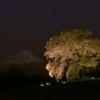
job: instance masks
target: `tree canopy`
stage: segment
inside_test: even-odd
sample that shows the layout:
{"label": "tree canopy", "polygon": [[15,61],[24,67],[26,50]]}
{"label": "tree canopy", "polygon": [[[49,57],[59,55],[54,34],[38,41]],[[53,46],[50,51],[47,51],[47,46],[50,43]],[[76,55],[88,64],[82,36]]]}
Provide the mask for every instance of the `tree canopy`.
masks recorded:
{"label": "tree canopy", "polygon": [[88,68],[92,68],[96,69],[97,65],[99,64],[100,56],[100,40],[96,39],[97,38],[92,38],[90,37],[91,33],[92,32],[85,27],[79,27],[79,28],[72,30],[64,30],[62,31],[58,34],[53,37],[48,41],[47,42],[46,47],[45,45],[46,50],[44,54],[45,57],[47,58],[48,62],[46,66],[46,68],[49,72],[49,75],[56,78],[56,80],[60,80],[65,76],[68,81],[76,80],[81,78],[80,73],[81,70],[83,73],[85,68],[85,71],[88,71]]}

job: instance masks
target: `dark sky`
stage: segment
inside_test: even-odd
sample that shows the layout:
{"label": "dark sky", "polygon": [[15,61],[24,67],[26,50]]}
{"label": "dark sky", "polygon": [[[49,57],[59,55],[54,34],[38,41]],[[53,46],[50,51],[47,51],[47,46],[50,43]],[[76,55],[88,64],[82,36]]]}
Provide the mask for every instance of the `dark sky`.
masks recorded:
{"label": "dark sky", "polygon": [[86,25],[91,30],[94,37],[96,37],[100,38],[100,0],[0,0],[0,60],[5,59],[5,58],[18,52],[24,50],[29,50],[33,52],[38,55],[42,55],[43,54],[45,50],[44,47],[48,39],[53,36],[60,31],[64,29],[73,29],[78,27],[82,25]]}

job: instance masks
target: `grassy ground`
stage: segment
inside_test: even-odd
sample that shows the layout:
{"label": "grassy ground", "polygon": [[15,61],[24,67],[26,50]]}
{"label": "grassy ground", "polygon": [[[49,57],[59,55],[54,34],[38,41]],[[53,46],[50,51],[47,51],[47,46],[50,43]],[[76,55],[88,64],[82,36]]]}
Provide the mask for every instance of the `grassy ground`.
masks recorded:
{"label": "grassy ground", "polygon": [[82,82],[68,83],[61,85],[63,84],[52,84],[51,86],[47,86],[41,87],[37,85],[33,85],[19,89],[8,91],[10,92],[1,92],[0,95],[0,100],[100,100],[100,81],[89,81],[87,82]]}

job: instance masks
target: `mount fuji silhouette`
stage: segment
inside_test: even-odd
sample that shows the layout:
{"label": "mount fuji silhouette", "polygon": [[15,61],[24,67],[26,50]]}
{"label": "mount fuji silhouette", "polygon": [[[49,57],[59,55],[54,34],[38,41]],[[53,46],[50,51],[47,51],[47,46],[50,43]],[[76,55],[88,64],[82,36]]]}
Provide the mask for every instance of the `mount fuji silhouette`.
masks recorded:
{"label": "mount fuji silhouette", "polygon": [[44,74],[48,72],[45,70],[45,64],[43,60],[38,57],[33,53],[30,51],[22,51],[18,53],[0,62],[0,70],[3,71],[1,70],[6,70],[8,68],[12,66],[20,66],[23,70],[25,73],[30,74]]}
{"label": "mount fuji silhouette", "polygon": [[32,63],[40,64],[43,63],[43,60],[42,60],[34,54],[32,52],[28,51],[22,51],[18,53],[0,62],[2,63],[16,65],[22,65]]}

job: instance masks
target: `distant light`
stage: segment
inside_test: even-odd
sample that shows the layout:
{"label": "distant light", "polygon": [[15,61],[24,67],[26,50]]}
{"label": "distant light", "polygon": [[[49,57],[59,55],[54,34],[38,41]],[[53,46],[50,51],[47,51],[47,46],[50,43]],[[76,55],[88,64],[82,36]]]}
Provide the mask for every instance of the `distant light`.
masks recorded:
{"label": "distant light", "polygon": [[46,83],[47,86],[50,86],[52,84],[50,83]]}
{"label": "distant light", "polygon": [[61,84],[65,84],[66,82],[65,81],[61,81]]}
{"label": "distant light", "polygon": [[44,84],[40,84],[38,85],[44,87]]}
{"label": "distant light", "polygon": [[96,80],[95,77],[92,77],[91,80]]}

